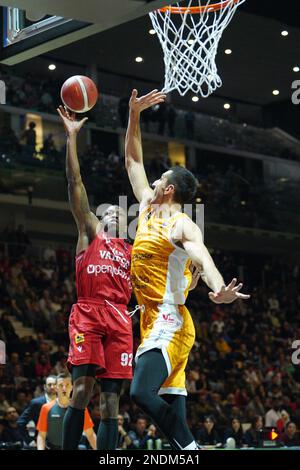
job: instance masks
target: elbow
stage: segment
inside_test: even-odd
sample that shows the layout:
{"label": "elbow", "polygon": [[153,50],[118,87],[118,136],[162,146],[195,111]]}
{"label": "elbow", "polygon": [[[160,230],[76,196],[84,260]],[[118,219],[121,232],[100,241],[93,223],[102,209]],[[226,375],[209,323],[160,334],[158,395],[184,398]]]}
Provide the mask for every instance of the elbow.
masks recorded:
{"label": "elbow", "polygon": [[67,175],[67,180],[69,188],[70,189],[72,189],[82,184],[82,179],[80,174],[79,174],[75,176],[74,175],[70,176]]}

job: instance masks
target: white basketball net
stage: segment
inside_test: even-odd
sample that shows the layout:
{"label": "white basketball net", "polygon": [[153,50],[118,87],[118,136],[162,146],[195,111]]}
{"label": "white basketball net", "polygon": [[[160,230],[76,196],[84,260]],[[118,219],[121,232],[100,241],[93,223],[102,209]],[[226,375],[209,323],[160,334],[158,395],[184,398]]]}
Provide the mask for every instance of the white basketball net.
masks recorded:
{"label": "white basketball net", "polygon": [[[224,30],[230,22],[237,8],[244,0],[232,1],[204,0],[198,0],[199,7],[205,7],[204,12],[192,14],[188,11],[178,14],[174,14],[169,11],[162,12],[158,10],[149,13],[154,29],[158,36],[163,50],[165,69],[165,82],[163,90],[166,93],[176,89],[183,97],[189,90],[206,98],[223,84],[218,72],[215,60],[219,42]],[[225,5],[219,11],[213,11],[209,6],[214,3],[220,3]],[[195,1],[189,0],[187,7],[195,6]],[[171,6],[180,7],[183,5],[178,3]]]}

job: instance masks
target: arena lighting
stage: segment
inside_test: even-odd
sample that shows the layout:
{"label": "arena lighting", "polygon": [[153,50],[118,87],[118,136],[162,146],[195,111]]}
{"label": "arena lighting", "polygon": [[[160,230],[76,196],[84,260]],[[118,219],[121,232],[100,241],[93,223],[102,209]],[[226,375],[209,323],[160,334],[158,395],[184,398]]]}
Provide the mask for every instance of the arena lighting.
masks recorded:
{"label": "arena lighting", "polygon": [[198,102],[199,101],[199,97],[197,96],[193,96],[192,99],[193,102]]}
{"label": "arena lighting", "polygon": [[296,67],[293,67],[293,71],[295,72],[299,72],[300,70],[300,68],[298,66],[294,66]]}
{"label": "arena lighting", "polygon": [[56,69],[56,65],[54,64],[50,64],[48,67],[49,70],[54,71]]}
{"label": "arena lighting", "polygon": [[224,109],[229,110],[231,107],[232,106],[228,103],[225,103],[224,105]]}
{"label": "arena lighting", "polygon": [[135,60],[138,64],[139,63],[143,62],[143,58],[139,56],[135,58]]}
{"label": "arena lighting", "polygon": [[279,93],[279,90],[275,89],[274,91],[273,89],[273,93],[272,91],[273,95],[277,96],[278,94],[279,96],[280,91]]}
{"label": "arena lighting", "polygon": [[226,55],[228,55],[232,54],[232,50],[230,49],[226,49],[225,52]]}
{"label": "arena lighting", "polygon": [[154,29],[150,29],[149,32],[150,35],[155,35],[156,33]]}
{"label": "arena lighting", "polygon": [[285,37],[288,36],[289,32],[288,34],[288,31],[284,30],[282,32],[281,30],[281,35]]}

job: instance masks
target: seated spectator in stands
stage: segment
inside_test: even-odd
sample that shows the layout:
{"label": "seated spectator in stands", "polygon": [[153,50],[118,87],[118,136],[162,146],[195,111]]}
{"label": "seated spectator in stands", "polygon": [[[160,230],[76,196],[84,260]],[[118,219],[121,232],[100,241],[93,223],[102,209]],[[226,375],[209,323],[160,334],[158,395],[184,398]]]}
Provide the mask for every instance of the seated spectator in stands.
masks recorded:
{"label": "seated spectator in stands", "polygon": [[36,376],[39,378],[42,378],[48,376],[51,370],[51,365],[48,359],[46,354],[41,353],[39,356],[38,360],[35,367]]}
{"label": "seated spectator in stands", "polygon": [[199,377],[199,375],[197,371],[191,370],[187,372],[186,379],[186,388],[188,393],[191,400],[196,400],[199,393],[200,392],[198,383]]}
{"label": "seated spectator in stands", "polygon": [[5,415],[4,428],[2,432],[1,439],[4,442],[11,443],[22,442],[22,436],[19,429],[18,428],[17,424],[18,416],[19,416],[15,408],[13,407],[9,407]]}
{"label": "seated spectator in stands", "polygon": [[127,432],[124,428],[124,421],[125,423],[124,416],[120,414],[118,416],[118,441],[117,448],[120,449],[127,449],[132,443],[131,438],[130,438],[128,433]]}
{"label": "seated spectator in stands", "polygon": [[1,414],[5,414],[10,405],[6,398],[6,396],[3,390],[0,390],[0,412]]}
{"label": "seated spectator in stands", "polygon": [[211,415],[204,418],[203,428],[197,431],[196,432],[196,437],[195,435],[197,442],[201,445],[216,445],[222,442],[221,441],[221,440],[218,433],[215,428],[215,421],[214,417]]}
{"label": "seated spectator in stands", "polygon": [[[16,410],[19,415],[24,409],[25,409],[28,404],[28,401],[26,393],[22,390],[19,390],[17,393],[16,399],[17,400],[13,401],[12,405]],[[18,388],[16,389],[18,390]]]}
{"label": "seated spectator in stands", "polygon": [[35,366],[34,361],[30,352],[28,351],[27,350],[24,354],[23,363],[23,371],[24,375],[27,379],[31,379],[35,378]]}
{"label": "seated spectator in stands", "polygon": [[285,446],[290,447],[296,446],[300,446],[300,436],[298,431],[297,433],[297,428],[295,423],[291,421],[287,423],[285,432],[281,435],[280,440]]}
{"label": "seated spectator in stands", "polygon": [[224,434],[224,445],[226,445],[226,442],[228,438],[233,438],[235,441],[235,447],[240,448],[244,445],[244,434],[242,426],[240,420],[236,418],[233,418],[231,422],[231,427],[227,428]]}
{"label": "seated spectator in stands", "polygon": [[286,410],[281,410],[281,418],[277,421],[277,425],[276,425],[278,433],[283,433],[286,429],[287,423],[291,422],[290,421],[290,417]]}
{"label": "seated spectator in stands", "polygon": [[45,250],[43,254],[43,257],[46,262],[50,261],[55,262],[56,262],[56,253],[53,247],[53,245],[48,245]]}
{"label": "seated spectator in stands", "polygon": [[251,422],[251,427],[246,431],[244,436],[245,442],[245,444],[249,447],[261,447],[262,443],[262,438],[261,433],[263,426],[263,421],[262,416],[255,415],[257,416],[254,416]]}
{"label": "seated spectator in stands", "polygon": [[280,408],[280,401],[277,399],[271,400],[273,399],[269,399],[268,401],[270,410],[269,408],[265,416],[265,426],[268,427],[274,427],[274,429],[277,425],[278,420],[281,418],[281,414],[279,410]]}
{"label": "seated spectator in stands", "polygon": [[14,383],[17,389],[27,384],[28,380],[24,375],[23,369],[23,365],[19,364],[16,364],[13,369],[13,377]]}
{"label": "seated spectator in stands", "polygon": [[136,422],[134,426],[134,430],[129,431],[128,435],[131,441],[131,443],[130,448],[137,449],[147,449],[147,441],[152,438],[152,434],[153,432],[151,426],[147,429],[147,420],[145,417],[139,416],[136,421]]}

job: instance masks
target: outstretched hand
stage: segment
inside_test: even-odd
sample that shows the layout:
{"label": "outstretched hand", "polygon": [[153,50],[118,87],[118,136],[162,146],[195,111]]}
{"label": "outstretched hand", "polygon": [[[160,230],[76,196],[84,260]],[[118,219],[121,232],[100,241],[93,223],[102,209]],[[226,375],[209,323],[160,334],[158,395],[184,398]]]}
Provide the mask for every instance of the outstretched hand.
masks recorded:
{"label": "outstretched hand", "polygon": [[63,122],[64,126],[65,129],[68,136],[72,135],[76,135],[80,130],[83,125],[88,119],[87,117],[86,117],[79,121],[76,120],[76,115],[75,113],[68,110],[67,108],[60,105],[57,109],[57,111]]}
{"label": "outstretched hand", "polygon": [[237,280],[236,278],[233,278],[231,282],[226,286],[222,286],[221,290],[218,292],[209,292],[209,297],[211,301],[217,304],[225,303],[226,304],[232,303],[234,301],[238,299],[242,299],[245,300],[250,298],[250,295],[240,293],[239,290],[240,291],[243,285],[244,284],[240,283],[236,286]]}
{"label": "outstretched hand", "polygon": [[132,92],[132,94],[129,102],[129,106],[130,110],[137,112],[141,112],[144,110],[153,106],[161,103],[165,101],[166,97],[165,93],[160,92],[156,89],[155,89],[146,95],[137,98],[138,92],[135,88]]}

